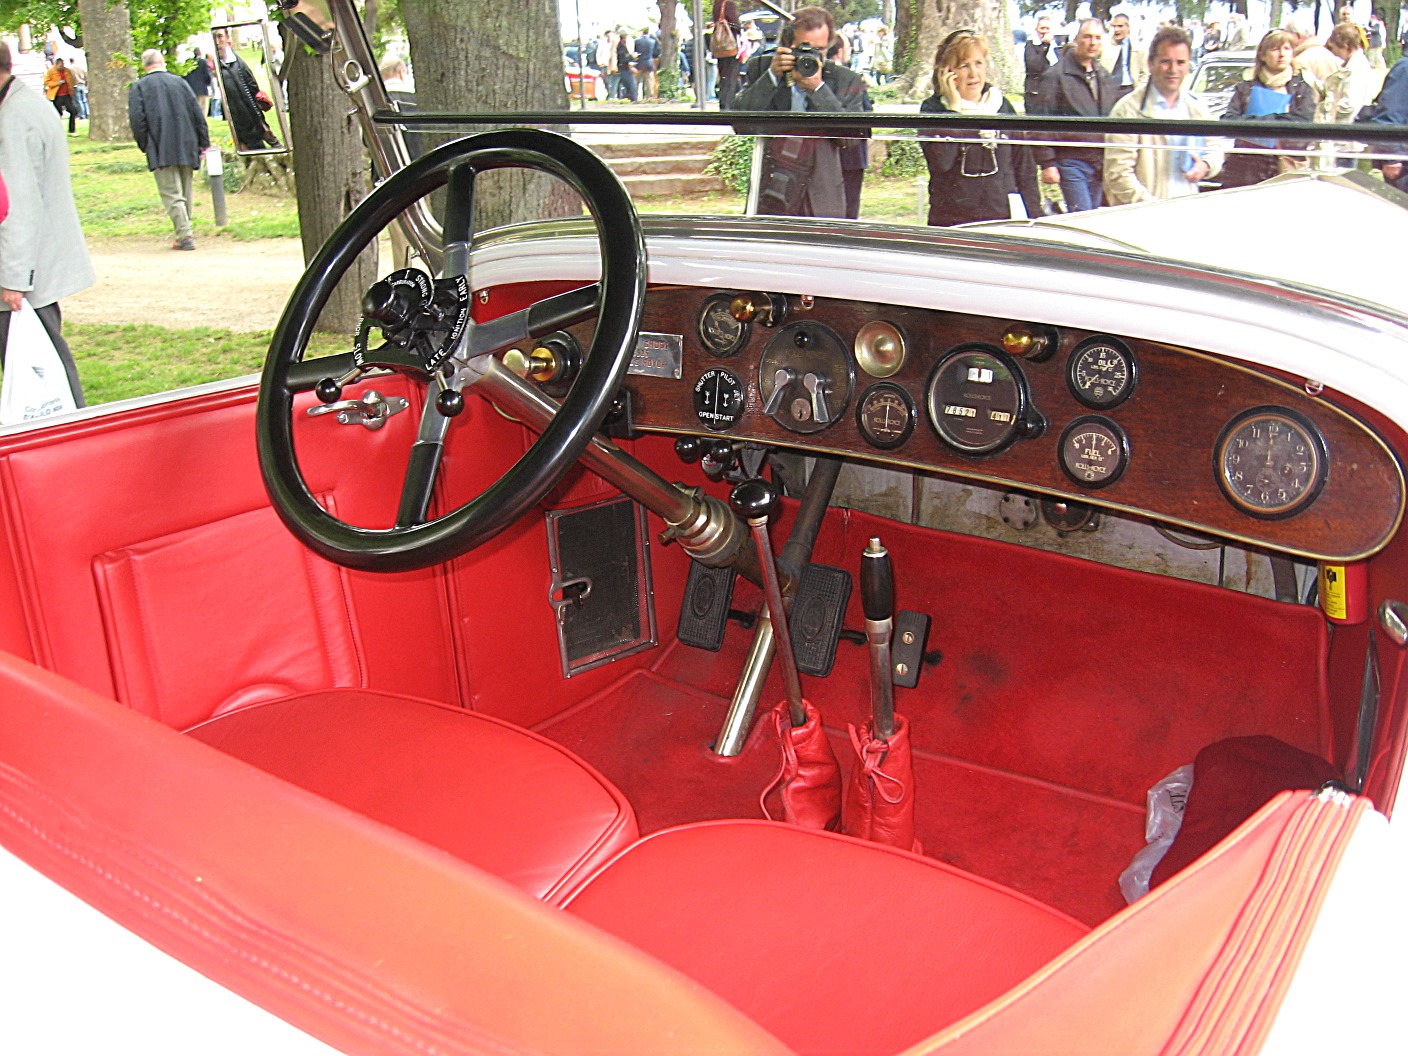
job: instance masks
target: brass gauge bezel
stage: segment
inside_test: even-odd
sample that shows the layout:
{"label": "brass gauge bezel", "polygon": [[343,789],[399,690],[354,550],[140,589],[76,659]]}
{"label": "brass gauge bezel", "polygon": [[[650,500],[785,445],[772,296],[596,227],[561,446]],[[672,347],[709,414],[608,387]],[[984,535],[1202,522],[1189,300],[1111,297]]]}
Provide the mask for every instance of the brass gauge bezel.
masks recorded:
{"label": "brass gauge bezel", "polygon": [[892,377],[901,370],[907,357],[908,347],[904,333],[898,326],[885,320],[872,320],[861,327],[854,338],[854,350],[857,363],[864,372],[872,377],[883,379]]}
{"label": "brass gauge bezel", "polygon": [[[1296,515],[1312,504],[1322,491],[1328,477],[1329,463],[1328,446],[1318,427],[1306,415],[1282,406],[1264,405],[1239,413],[1224,426],[1214,448],[1214,468],[1218,485],[1231,503],[1244,514],[1264,520],[1279,520]],[[1309,482],[1288,499],[1273,506],[1262,506],[1248,500],[1232,481],[1227,459],[1232,444],[1243,431],[1258,423],[1274,423],[1300,435],[1305,443],[1310,462]]]}

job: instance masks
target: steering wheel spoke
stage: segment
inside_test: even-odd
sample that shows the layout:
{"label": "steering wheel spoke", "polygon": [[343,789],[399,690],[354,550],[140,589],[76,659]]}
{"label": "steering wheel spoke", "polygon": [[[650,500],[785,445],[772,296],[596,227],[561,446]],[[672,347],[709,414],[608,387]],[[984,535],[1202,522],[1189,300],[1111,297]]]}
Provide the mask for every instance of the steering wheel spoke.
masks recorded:
{"label": "steering wheel spoke", "polygon": [[[399,571],[443,562],[488,541],[541,500],[584,451],[606,415],[629,366],[643,309],[646,275],[644,244],[637,215],[621,182],[592,152],[561,135],[532,129],[505,129],[468,137],[434,149],[388,179],[357,206],[310,263],[273,335],[262,379],[256,424],[262,476],[275,508],[290,530],[317,553],[345,565],[377,571]],[[479,172],[508,167],[539,169],[566,181],[585,201],[597,224],[602,280],[546,299],[501,319],[475,324],[469,321],[469,274],[475,182]],[[562,329],[595,314],[598,324],[574,385],[541,436],[499,482],[463,505],[432,519],[430,514],[450,420],[464,406],[461,391],[435,392],[451,367],[459,378],[472,358]],[[341,521],[317,502],[299,470],[293,439],[293,397],[314,389],[324,401],[366,367],[386,367],[430,380],[431,390],[409,458],[393,529],[365,529]],[[444,277],[435,282],[409,269],[395,273],[369,292],[363,306],[369,313],[353,352],[304,362],[303,356],[319,313],[356,257],[392,219],[416,201],[448,183]],[[381,327],[387,344],[369,348],[372,322]]]}
{"label": "steering wheel spoke", "polygon": [[574,290],[546,298],[518,311],[474,326],[467,343],[466,358],[485,353],[494,354],[516,343],[542,337],[588,318],[595,313],[600,296],[600,283],[592,283]]}

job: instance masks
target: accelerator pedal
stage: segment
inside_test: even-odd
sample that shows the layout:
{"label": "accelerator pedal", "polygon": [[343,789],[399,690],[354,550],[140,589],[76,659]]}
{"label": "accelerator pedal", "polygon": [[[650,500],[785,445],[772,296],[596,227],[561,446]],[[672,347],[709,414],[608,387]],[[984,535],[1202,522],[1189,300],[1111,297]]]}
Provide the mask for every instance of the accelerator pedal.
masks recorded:
{"label": "accelerator pedal", "polygon": [[851,578],[846,570],[818,564],[809,564],[803,574],[792,604],[789,624],[798,671],[823,678],[832,671],[847,604],[852,587]]}
{"label": "accelerator pedal", "polygon": [[716,652],[722,647],[736,576],[732,569],[711,568],[692,559],[678,621],[677,637],[684,644]]}

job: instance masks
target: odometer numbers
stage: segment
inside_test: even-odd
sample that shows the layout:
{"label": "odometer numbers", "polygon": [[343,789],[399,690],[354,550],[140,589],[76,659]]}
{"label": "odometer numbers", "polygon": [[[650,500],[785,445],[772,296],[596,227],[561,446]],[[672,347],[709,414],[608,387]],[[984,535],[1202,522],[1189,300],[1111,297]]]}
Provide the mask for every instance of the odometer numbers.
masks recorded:
{"label": "odometer numbers", "polygon": [[1215,462],[1219,485],[1232,503],[1248,515],[1273,520],[1295,514],[1313,502],[1324,485],[1328,463],[1325,441],[1316,427],[1304,416],[1282,407],[1260,407],[1244,412],[1231,420],[1222,431],[1215,450]]}
{"label": "odometer numbers", "polygon": [[742,416],[745,396],[743,385],[735,374],[725,368],[713,368],[704,372],[695,384],[693,392],[695,413],[698,419],[706,428],[716,431],[728,429],[736,425]]}
{"label": "odometer numbers", "polygon": [[1077,400],[1089,407],[1099,410],[1108,410],[1125,401],[1134,391],[1137,381],[1137,364],[1131,352],[1121,343],[1110,338],[1098,337],[1083,342],[1073,350],[1067,364],[1067,380],[1070,390]]}
{"label": "odometer numbers", "polygon": [[1124,432],[1115,422],[1100,416],[1090,415],[1076,419],[1067,426],[1061,437],[1059,448],[1060,466],[1070,478],[1081,486],[1092,489],[1102,488],[1117,481],[1128,466],[1130,454],[1128,440]]}
{"label": "odometer numbers", "polygon": [[870,386],[862,395],[857,408],[857,424],[861,433],[870,444],[881,449],[892,449],[901,446],[912,434],[916,415],[915,407],[907,391],[897,384],[884,382]]}

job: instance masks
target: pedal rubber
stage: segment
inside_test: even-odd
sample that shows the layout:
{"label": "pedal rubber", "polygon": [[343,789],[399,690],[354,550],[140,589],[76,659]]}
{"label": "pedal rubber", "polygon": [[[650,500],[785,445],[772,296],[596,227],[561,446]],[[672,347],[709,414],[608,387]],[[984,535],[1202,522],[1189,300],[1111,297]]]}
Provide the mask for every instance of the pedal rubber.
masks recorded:
{"label": "pedal rubber", "polygon": [[846,570],[812,563],[805,569],[793,601],[789,623],[797,667],[803,673],[820,677],[828,676],[833,667],[847,603],[852,589],[851,578]]}
{"label": "pedal rubber", "polygon": [[921,670],[930,627],[930,617],[926,614],[902,609],[895,617],[891,645],[892,680],[895,685],[906,688],[914,688],[917,684]]}
{"label": "pedal rubber", "polygon": [[737,573],[730,569],[712,568],[691,560],[690,568],[679,617],[677,636],[682,643],[715,652],[722,646]]}

